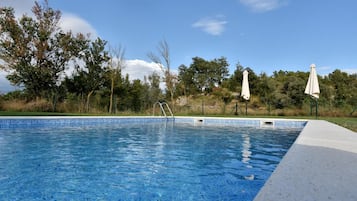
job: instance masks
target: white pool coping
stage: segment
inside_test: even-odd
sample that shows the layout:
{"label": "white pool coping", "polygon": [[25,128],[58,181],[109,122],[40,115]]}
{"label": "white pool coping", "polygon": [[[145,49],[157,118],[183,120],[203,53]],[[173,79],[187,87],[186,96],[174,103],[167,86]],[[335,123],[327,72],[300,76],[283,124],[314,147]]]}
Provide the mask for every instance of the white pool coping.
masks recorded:
{"label": "white pool coping", "polygon": [[255,198],[254,201],[328,201],[357,201],[357,133],[323,120],[310,120],[305,127],[295,142],[283,158],[271,176]]}

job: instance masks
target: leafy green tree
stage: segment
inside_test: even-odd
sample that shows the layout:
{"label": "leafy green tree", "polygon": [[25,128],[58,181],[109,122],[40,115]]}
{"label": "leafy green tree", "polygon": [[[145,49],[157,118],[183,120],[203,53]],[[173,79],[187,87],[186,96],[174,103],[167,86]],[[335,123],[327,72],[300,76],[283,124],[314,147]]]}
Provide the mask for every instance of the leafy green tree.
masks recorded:
{"label": "leafy green tree", "polygon": [[279,72],[275,71],[272,78],[277,82],[277,86],[276,87],[278,91],[275,95],[275,99],[273,102],[276,108],[281,109],[285,108],[286,107],[292,108],[296,107],[298,108],[302,108],[303,103],[306,98],[304,91],[308,77],[308,73],[304,72],[292,72],[284,71],[280,70]]}
{"label": "leafy green tree", "polygon": [[91,42],[87,44],[87,48],[84,50],[84,54],[80,58],[84,61],[84,66],[82,67],[77,64],[76,69],[72,78],[74,80],[78,80],[78,82],[74,82],[82,93],[86,94],[86,99],[85,103],[87,113],[89,109],[90,98],[95,91],[100,89],[104,84],[107,80],[106,78],[107,67],[109,59],[108,53],[105,49],[106,41],[99,38],[95,39],[97,40]]}
{"label": "leafy green tree", "polygon": [[352,80],[350,79],[348,74],[340,70],[336,70],[334,71],[328,75],[328,78],[330,82],[334,88],[334,98],[333,103],[334,101],[334,106],[340,108],[344,106],[345,106],[352,94],[350,90],[351,88]]}
{"label": "leafy green tree", "polygon": [[189,68],[193,75],[193,80],[195,84],[195,86],[198,91],[202,91],[211,92],[213,88],[213,87],[221,85],[223,81],[228,75],[228,68],[229,64],[226,60],[226,58],[222,57],[218,59],[215,59],[211,61],[207,61],[203,59],[198,57],[194,57],[192,63]]}
{"label": "leafy green tree", "polygon": [[85,110],[85,105],[86,99],[85,97],[88,90],[89,92],[88,86],[83,83],[86,83],[86,76],[84,71],[77,71],[70,77],[66,77],[64,81],[64,85],[66,86],[67,91],[73,94],[78,97],[79,106],[78,108],[79,112],[84,112]]}
{"label": "leafy green tree", "polygon": [[162,91],[160,88],[160,76],[158,73],[154,72],[152,74],[148,76],[148,81],[149,81],[146,92],[147,96],[146,94],[145,102],[147,103],[147,107],[152,107],[154,103],[161,99],[162,99]]}
{"label": "leafy green tree", "polygon": [[120,80],[115,88],[115,95],[119,97],[122,97],[120,101],[116,102],[116,104],[117,110],[122,111],[130,110],[131,108],[131,95],[130,93],[131,85],[130,81],[129,76],[127,73],[125,77],[121,77]]}
{"label": "leafy green tree", "polygon": [[139,79],[135,79],[132,84],[129,93],[130,91],[131,109],[135,112],[139,112],[142,110],[143,104],[143,92],[144,88],[140,80]]}
{"label": "leafy green tree", "polygon": [[288,99],[288,106],[291,107],[296,107],[300,109],[302,108],[303,102],[306,96],[304,93],[304,89],[306,84],[306,81],[298,77],[294,76],[289,76],[286,82],[283,84],[282,93],[287,95]]}
{"label": "leafy green tree", "polygon": [[53,99],[54,111],[57,98],[55,95],[61,90],[61,80],[68,63],[71,59],[75,58],[82,49],[80,44],[84,41],[84,35],[73,36],[71,32],[66,33],[61,30],[58,25],[61,15],[60,11],[54,10],[48,6],[48,1],[46,0],[42,6],[37,1],[32,9],[35,19],[25,15],[18,20],[14,17],[14,10],[11,8],[0,8],[0,59],[4,62],[0,67],[9,72],[8,79],[12,84],[24,87],[26,91],[34,97],[40,98],[45,97]]}
{"label": "leafy green tree", "polygon": [[[328,108],[328,110],[332,110],[334,106],[334,104],[335,88],[332,84],[328,78],[328,76],[323,76],[325,77],[318,76],[320,91],[321,92],[319,96],[318,102],[319,106]],[[309,101],[311,100],[310,97],[305,101],[309,100]],[[306,81],[307,83],[307,80]]]}
{"label": "leafy green tree", "polygon": [[8,101],[16,100],[17,99],[24,99],[26,98],[24,92],[21,90],[14,90],[16,91],[11,91],[3,95],[2,94],[2,99]]}
{"label": "leafy green tree", "polygon": [[184,65],[180,65],[178,69],[179,73],[178,76],[178,82],[179,80],[178,87],[178,94],[181,95],[187,96],[188,95],[193,95],[197,94],[198,90],[195,86],[195,83],[193,79],[194,75],[194,71],[190,68]]}
{"label": "leafy green tree", "polygon": [[259,77],[259,81],[257,85],[257,96],[259,97],[261,102],[264,103],[267,107],[268,113],[270,114],[272,108],[271,108],[273,103],[276,98],[276,92],[277,82],[266,74],[267,73],[262,73]]}
{"label": "leafy green tree", "polygon": [[[347,102],[347,103],[351,105],[353,109],[353,111],[356,111],[357,109],[357,72],[356,74],[352,74],[349,76],[351,81],[350,88],[351,95],[350,96]],[[351,115],[353,113],[352,111]]]}
{"label": "leafy green tree", "polygon": [[232,75],[230,77],[228,81],[228,85],[230,90],[236,92],[240,92],[241,90],[242,82],[243,78],[243,74],[244,68],[239,62],[237,65],[236,63],[236,68]]}

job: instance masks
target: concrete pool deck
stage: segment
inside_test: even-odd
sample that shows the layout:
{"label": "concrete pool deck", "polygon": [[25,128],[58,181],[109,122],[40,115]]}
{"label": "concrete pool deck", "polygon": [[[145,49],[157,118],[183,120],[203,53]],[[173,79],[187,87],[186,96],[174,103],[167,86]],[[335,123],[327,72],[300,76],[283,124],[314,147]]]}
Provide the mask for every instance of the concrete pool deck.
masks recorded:
{"label": "concrete pool deck", "polygon": [[323,120],[309,120],[307,124],[295,142],[286,154],[276,169],[253,201],[325,201],[329,200],[336,201],[357,201],[357,133]]}

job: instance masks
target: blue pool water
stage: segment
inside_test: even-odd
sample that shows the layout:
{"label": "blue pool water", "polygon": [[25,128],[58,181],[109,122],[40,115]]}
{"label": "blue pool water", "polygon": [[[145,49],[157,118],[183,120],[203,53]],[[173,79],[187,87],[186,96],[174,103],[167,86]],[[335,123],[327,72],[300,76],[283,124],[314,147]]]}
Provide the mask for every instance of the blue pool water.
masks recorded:
{"label": "blue pool water", "polygon": [[252,200],[270,175],[298,135],[301,129],[258,129],[250,127],[222,126],[195,126],[191,124],[185,124],[169,122],[144,124],[138,123],[112,124],[69,126],[39,126],[35,128],[14,128],[0,129],[0,200]]}

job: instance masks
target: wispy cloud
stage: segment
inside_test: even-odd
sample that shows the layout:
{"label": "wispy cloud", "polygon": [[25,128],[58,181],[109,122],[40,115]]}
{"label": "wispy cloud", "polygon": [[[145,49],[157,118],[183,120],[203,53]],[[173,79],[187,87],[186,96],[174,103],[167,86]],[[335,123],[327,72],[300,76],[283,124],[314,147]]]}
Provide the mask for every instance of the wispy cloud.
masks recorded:
{"label": "wispy cloud", "polygon": [[222,34],[223,33],[225,29],[225,25],[227,24],[227,21],[225,21],[223,16],[218,16],[214,17],[209,17],[203,18],[199,20],[192,25],[193,27],[201,29],[205,32],[211,35],[217,36]]}
{"label": "wispy cloud", "polygon": [[323,75],[321,76],[326,76],[331,73],[335,70],[338,69],[342,71],[343,72],[350,74],[357,74],[357,68],[343,68],[328,66],[320,66],[322,67],[318,67],[317,70],[318,74]]}
{"label": "wispy cloud", "polygon": [[330,66],[322,66],[317,68],[320,70],[323,71],[331,71],[332,67]]}
{"label": "wispy cloud", "polygon": [[241,3],[246,6],[249,7],[252,11],[257,12],[265,12],[269,11],[274,10],[282,6],[287,4],[287,0],[240,0]]}
{"label": "wispy cloud", "polygon": [[340,70],[344,72],[345,72],[349,74],[357,74],[357,68],[347,68],[345,69]]}

